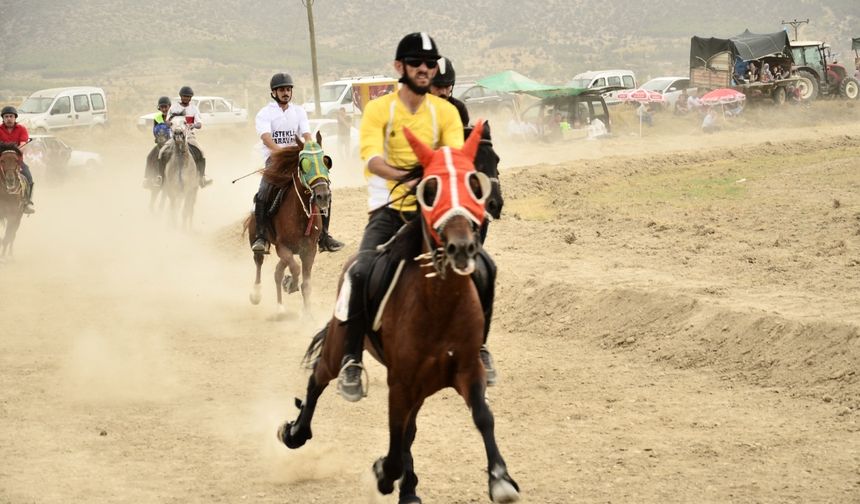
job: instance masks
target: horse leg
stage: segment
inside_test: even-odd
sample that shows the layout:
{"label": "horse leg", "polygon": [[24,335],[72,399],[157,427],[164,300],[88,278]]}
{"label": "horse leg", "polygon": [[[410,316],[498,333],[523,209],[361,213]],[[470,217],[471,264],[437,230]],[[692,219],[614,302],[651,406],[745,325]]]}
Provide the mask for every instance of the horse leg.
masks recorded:
{"label": "horse leg", "polygon": [[283,314],[286,311],[283,305],[282,296],[281,285],[284,278],[284,272],[290,260],[292,260],[292,251],[278,244],[275,245],[276,252],[279,258],[279,261],[275,268],[274,277],[275,285],[277,293],[277,310],[279,314]]}
{"label": "horse leg", "polygon": [[382,495],[387,495],[393,492],[394,482],[402,477],[404,470],[404,458],[403,454],[405,445],[407,428],[412,412],[416,407],[416,403],[407,398],[405,387],[399,384],[389,384],[389,429],[390,437],[388,454],[376,460],[373,465],[372,469],[377,479],[377,489]]}
{"label": "horse leg", "polygon": [[254,305],[260,304],[261,296],[261,269],[264,259],[264,253],[254,253],[254,260],[256,267],[256,274],[255,281],[252,287],[252,291],[249,295],[250,302]]}
{"label": "horse leg", "polygon": [[404,461],[404,473],[400,485],[398,504],[421,504],[421,500],[416,494],[416,489],[418,482],[418,478],[414,471],[414,463],[411,448],[416,436],[417,430],[416,419],[423,402],[422,400],[415,406],[407,424],[404,441],[403,459]]}
{"label": "horse leg", "polygon": [[313,338],[309,354],[316,345],[322,345],[320,357],[313,365],[313,370],[309,379],[304,403],[296,398],[296,406],[300,409],[299,414],[295,421],[285,423],[278,429],[277,436],[279,441],[285,444],[288,448],[295,449],[304,445],[312,436],[311,425],[318,399],[328,385],[337,375],[343,352],[343,341],[346,330],[334,319]]}
{"label": "horse leg", "polygon": [[196,200],[197,193],[196,188],[189,193],[187,193],[184,199],[183,212],[183,226],[185,230],[190,231],[192,227],[192,222]]}
{"label": "horse leg", "polygon": [[[465,384],[461,382],[457,388],[464,397],[471,409],[473,420],[483,439],[488,460],[489,492],[491,500],[497,503],[508,503],[517,501],[519,497],[519,488],[517,484],[508,473],[507,468],[496,443],[494,432],[494,418],[491,410],[485,399],[485,386],[482,379],[471,379],[467,389],[461,388]],[[467,390],[467,394],[463,394],[463,390]],[[475,372],[470,374],[475,377]]]}
{"label": "horse leg", "polygon": [[312,286],[311,282],[312,270],[315,258],[316,246],[311,244],[310,250],[301,255],[302,280],[301,285],[301,290],[303,301],[304,314],[309,316],[311,308],[311,302]]}

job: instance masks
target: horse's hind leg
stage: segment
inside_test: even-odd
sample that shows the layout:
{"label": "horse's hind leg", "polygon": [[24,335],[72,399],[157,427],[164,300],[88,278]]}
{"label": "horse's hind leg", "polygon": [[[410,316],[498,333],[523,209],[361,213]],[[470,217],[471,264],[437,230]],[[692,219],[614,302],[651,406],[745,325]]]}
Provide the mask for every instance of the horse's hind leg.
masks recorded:
{"label": "horse's hind leg", "polygon": [[320,357],[314,364],[308,383],[305,402],[296,399],[296,405],[300,410],[299,414],[295,421],[283,424],[279,429],[277,435],[279,440],[289,448],[293,449],[303,446],[307,440],[312,439],[312,432],[311,425],[318,399],[333,378],[337,377],[338,367],[343,351],[343,330],[333,318],[327,326],[317,334],[311,344],[311,350],[317,344],[322,345]]}
{"label": "horse's hind leg", "polygon": [[416,493],[416,489],[418,482],[417,476],[414,471],[414,463],[411,448],[417,432],[417,426],[416,421],[418,412],[423,402],[414,408],[407,424],[404,440],[403,458],[404,468],[403,476],[400,485],[398,504],[420,504],[421,500]]}
{"label": "horse's hind leg", "polygon": [[288,249],[279,245],[276,245],[276,251],[279,258],[279,261],[274,270],[274,278],[277,295],[277,310],[280,315],[285,312],[281,287],[284,277],[284,272],[291,258],[292,252]]}
{"label": "horse's hind leg", "polygon": [[507,468],[496,443],[494,432],[494,418],[489,406],[486,402],[484,393],[485,389],[483,381],[473,381],[468,388],[467,402],[472,410],[473,421],[480,432],[484,442],[488,460],[489,492],[491,500],[497,503],[508,503],[517,501],[519,497],[519,487],[509,474]]}

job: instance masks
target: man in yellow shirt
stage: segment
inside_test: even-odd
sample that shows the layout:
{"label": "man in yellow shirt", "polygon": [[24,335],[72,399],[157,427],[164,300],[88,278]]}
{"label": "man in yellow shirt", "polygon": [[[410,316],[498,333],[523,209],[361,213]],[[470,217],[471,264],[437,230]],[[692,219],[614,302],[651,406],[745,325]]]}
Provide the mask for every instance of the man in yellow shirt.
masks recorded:
{"label": "man in yellow shirt", "polygon": [[461,148],[464,142],[463,127],[458,110],[447,101],[429,93],[432,80],[438,69],[439,54],[437,46],[430,36],[423,32],[406,35],[398,45],[393,66],[400,76],[401,85],[397,91],[370,101],[363,112],[360,130],[360,152],[362,160],[366,163],[365,174],[368,184],[369,221],[365,229],[356,262],[349,270],[351,289],[345,353],[338,379],[338,392],[352,403],[364,397],[361,381],[363,343],[368,323],[362,298],[364,282],[377,247],[391,239],[406,220],[416,218],[418,209],[415,197],[409,193],[419,180],[414,179],[400,183],[419,162],[403,133],[403,128],[407,126],[415,136],[435,149],[445,146]]}

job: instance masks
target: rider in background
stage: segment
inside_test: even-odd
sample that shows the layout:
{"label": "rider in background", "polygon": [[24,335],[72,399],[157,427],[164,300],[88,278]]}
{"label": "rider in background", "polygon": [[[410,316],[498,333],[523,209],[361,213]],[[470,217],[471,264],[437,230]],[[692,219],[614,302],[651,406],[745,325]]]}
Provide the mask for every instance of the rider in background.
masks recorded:
{"label": "rider in background", "polygon": [[[16,108],[12,106],[5,106],[0,113],[3,123],[0,129],[0,143],[13,144],[20,148],[29,142],[29,135],[25,126],[17,123],[18,114]],[[22,173],[28,183],[29,189],[25,196],[26,198],[24,209],[24,213],[29,214],[34,213],[32,198],[34,182],[29,168],[21,159],[20,164]]]}
{"label": "rider in background", "polygon": [[[275,73],[270,80],[270,96],[274,101],[270,102],[257,113],[255,120],[256,131],[262,142],[262,152],[267,167],[270,162],[270,157],[273,152],[284,148],[297,145],[296,138],[300,135],[304,144],[311,142],[312,138],[306,111],[301,106],[289,106],[293,93],[293,78],[287,73]],[[273,187],[262,177],[259,188],[254,198],[256,238],[250,249],[256,253],[265,253],[267,248],[265,233],[268,216],[268,205]],[[344,244],[332,237],[328,231],[331,214],[330,210],[328,215],[323,216],[323,229],[319,238],[319,250],[335,252],[343,248]]]}
{"label": "rider in background", "polygon": [[[364,337],[369,326],[363,300],[364,286],[377,246],[388,242],[405,222],[417,217],[418,208],[415,196],[410,193],[419,180],[398,183],[418,165],[418,160],[403,133],[403,126],[408,127],[417,138],[434,149],[446,146],[460,149],[464,142],[463,125],[456,108],[446,100],[429,93],[432,80],[436,74],[440,57],[436,44],[428,34],[422,32],[408,34],[398,43],[393,67],[401,77],[399,90],[370,101],[365,107],[360,129],[360,144],[361,158],[366,163],[365,174],[368,181],[369,221],[365,228],[356,261],[349,269],[350,291],[345,350],[337,385],[339,393],[348,401],[355,402],[363,397],[362,375],[363,369],[362,358]],[[492,367],[489,354],[483,346],[481,354],[489,375]]]}
{"label": "rider in background", "polygon": [[452,94],[455,83],[455,71],[453,65],[449,59],[446,57],[441,59],[440,58],[438,71],[432,81],[430,92],[436,96],[447,100],[456,107],[459,113],[463,126],[467,127],[470,121],[469,114],[466,105],[460,100],[454,97]]}
{"label": "rider in background", "polygon": [[[190,86],[184,86],[179,89],[180,102],[172,105],[169,110],[168,118],[168,122],[174,117],[180,116],[185,117],[186,123],[192,129],[201,129],[202,125],[198,109],[191,101],[194,94]],[[205,175],[206,161],[194,135],[189,135],[187,139],[192,156],[194,159],[200,176],[199,182],[201,189],[212,183],[211,179],[206,179]]]}
{"label": "rider in background", "polygon": [[158,155],[159,151],[164,144],[170,137],[170,129],[167,116],[172,103],[168,96],[163,96],[158,99],[157,108],[158,111],[153,118],[153,133],[155,145],[147,156],[144,184],[144,188],[157,187],[161,186],[164,174],[161,170],[163,167],[158,161]]}

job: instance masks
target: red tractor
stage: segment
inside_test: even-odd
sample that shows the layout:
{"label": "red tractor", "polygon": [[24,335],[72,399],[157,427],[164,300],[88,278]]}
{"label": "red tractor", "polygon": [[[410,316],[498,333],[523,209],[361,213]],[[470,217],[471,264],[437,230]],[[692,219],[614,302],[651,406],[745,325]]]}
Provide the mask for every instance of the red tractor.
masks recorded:
{"label": "red tractor", "polygon": [[830,46],[822,42],[812,41],[791,41],[791,49],[797,74],[800,79],[798,86],[801,92],[801,97],[805,100],[812,100],[819,96],[840,96],[846,99],[856,100],[860,95],[860,82],[842,64],[837,63],[830,51]]}

